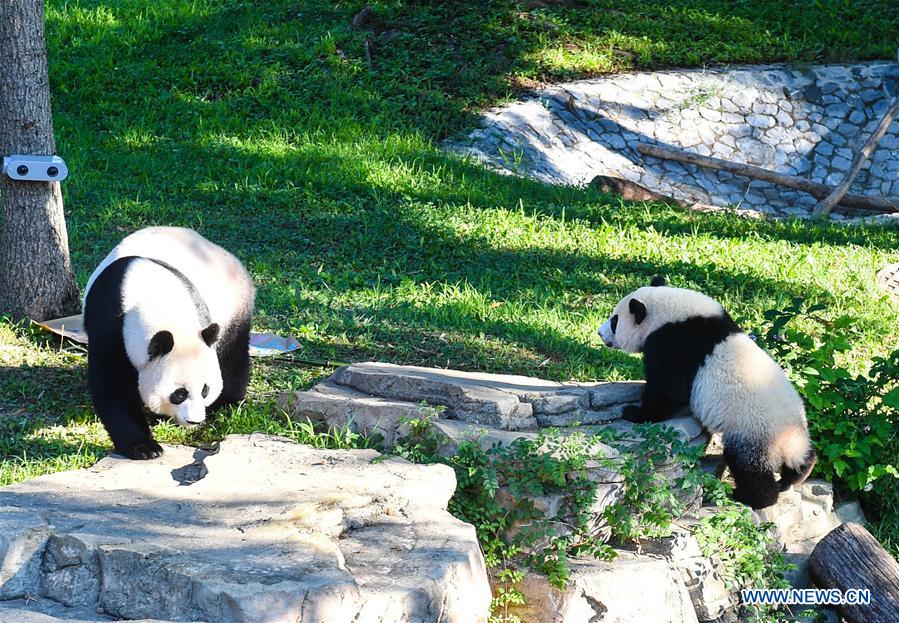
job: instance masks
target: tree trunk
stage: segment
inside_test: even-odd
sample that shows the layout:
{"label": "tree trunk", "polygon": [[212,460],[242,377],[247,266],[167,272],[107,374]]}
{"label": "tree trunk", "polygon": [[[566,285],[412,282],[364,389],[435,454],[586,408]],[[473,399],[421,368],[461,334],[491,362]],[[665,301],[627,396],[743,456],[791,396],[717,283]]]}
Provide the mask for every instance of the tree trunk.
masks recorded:
{"label": "tree trunk", "polygon": [[[43,320],[75,312],[78,306],[78,292],[70,262],[60,183],[14,181],[5,175],[0,175],[0,200],[3,216],[0,232],[0,311],[10,313],[14,316]],[[55,145],[51,115],[42,0],[0,1],[0,50],[2,54],[0,65],[0,156],[16,155],[55,155]]]}
{"label": "tree trunk", "polygon": [[870,603],[865,605],[840,605],[837,609],[842,618],[851,623],[890,623],[899,621],[899,565],[865,528],[855,523],[844,523],[833,530],[816,545],[809,560],[809,571],[817,586],[826,589],[838,588],[845,593],[849,589],[868,589],[870,593]]}

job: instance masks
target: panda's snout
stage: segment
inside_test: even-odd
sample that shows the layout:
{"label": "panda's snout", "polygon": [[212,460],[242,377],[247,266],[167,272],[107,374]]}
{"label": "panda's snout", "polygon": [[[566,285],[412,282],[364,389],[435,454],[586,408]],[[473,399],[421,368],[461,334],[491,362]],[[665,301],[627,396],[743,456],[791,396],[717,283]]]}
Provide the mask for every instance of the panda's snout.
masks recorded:
{"label": "panda's snout", "polygon": [[189,427],[201,424],[205,421],[205,408],[201,404],[199,409],[195,407],[179,409],[175,414],[175,418],[178,424]]}
{"label": "panda's snout", "polygon": [[610,323],[608,321],[602,325],[598,328],[597,333],[599,335],[606,347],[614,348],[614,344],[613,335],[610,329],[609,325]]}
{"label": "panda's snout", "polygon": [[603,334],[603,332],[601,329],[597,331],[597,333],[601,338],[605,346],[610,348],[613,347],[613,342]]}

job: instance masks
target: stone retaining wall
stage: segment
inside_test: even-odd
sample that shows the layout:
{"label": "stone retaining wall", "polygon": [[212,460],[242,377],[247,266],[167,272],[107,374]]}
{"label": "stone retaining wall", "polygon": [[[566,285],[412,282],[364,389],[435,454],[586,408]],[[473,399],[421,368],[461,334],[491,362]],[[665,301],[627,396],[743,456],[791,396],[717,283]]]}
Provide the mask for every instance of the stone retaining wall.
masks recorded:
{"label": "stone retaining wall", "polygon": [[[807,194],[721,172],[640,155],[633,147],[640,142],[682,148],[695,153],[758,166],[832,185],[838,184],[849,167],[855,150],[866,140],[899,90],[899,63],[879,63],[799,67],[769,66],[622,74],[546,87],[525,100],[485,112],[482,126],[460,140],[446,143],[450,150],[475,157],[501,171],[529,176],[549,183],[583,185],[599,174],[620,177],[685,202],[737,207],[780,216],[806,216],[816,200]],[[894,122],[850,190],[854,193],[899,197],[899,121]]]}

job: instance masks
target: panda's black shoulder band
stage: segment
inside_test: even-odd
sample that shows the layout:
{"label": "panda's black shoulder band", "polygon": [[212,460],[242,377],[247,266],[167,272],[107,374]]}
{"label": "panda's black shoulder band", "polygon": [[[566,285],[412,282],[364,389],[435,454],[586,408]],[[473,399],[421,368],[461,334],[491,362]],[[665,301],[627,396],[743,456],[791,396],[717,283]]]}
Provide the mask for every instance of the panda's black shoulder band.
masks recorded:
{"label": "panda's black shoulder band", "polygon": [[145,257],[140,257],[154,263],[168,270],[181,281],[192,300],[197,311],[201,326],[208,327],[212,322],[210,313],[208,307],[193,283],[179,270],[164,261],[153,258]]}

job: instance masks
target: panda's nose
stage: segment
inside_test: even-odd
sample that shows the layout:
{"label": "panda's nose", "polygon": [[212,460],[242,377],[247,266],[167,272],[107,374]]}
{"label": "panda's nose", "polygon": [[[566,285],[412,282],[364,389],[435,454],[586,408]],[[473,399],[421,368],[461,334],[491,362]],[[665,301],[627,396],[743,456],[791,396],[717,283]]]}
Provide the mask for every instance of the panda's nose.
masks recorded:
{"label": "panda's nose", "polygon": [[201,424],[205,421],[205,410],[197,412],[197,411],[187,413],[184,420],[187,424],[191,426]]}

